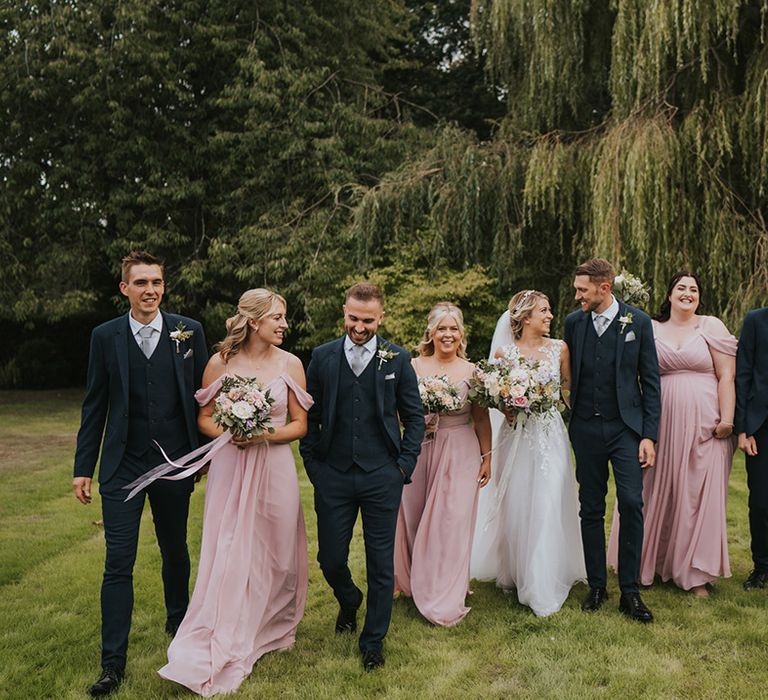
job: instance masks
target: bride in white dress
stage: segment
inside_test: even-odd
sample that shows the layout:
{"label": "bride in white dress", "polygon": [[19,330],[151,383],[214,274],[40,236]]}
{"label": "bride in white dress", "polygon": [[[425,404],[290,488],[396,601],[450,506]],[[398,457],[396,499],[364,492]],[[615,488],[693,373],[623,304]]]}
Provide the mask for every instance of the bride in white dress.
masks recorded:
{"label": "bride in white dress", "polygon": [[[470,564],[470,577],[480,580],[493,580],[504,590],[516,589],[519,602],[530,607],[537,616],[551,615],[559,610],[567,598],[573,584],[586,578],[578,512],[577,488],[566,427],[558,411],[554,407],[547,413],[529,416],[512,427],[501,412],[492,411],[493,438],[492,483],[481,492]],[[502,357],[514,362],[524,358],[550,364],[567,390],[570,380],[570,362],[565,342],[548,338],[552,315],[547,296],[533,289],[513,295],[507,310],[498,321],[489,357]]]}

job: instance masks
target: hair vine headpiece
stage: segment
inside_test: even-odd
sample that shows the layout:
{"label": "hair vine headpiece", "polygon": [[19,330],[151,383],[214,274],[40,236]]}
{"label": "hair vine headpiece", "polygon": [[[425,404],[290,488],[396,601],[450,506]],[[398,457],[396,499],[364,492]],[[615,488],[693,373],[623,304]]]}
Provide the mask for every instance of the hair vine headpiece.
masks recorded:
{"label": "hair vine headpiece", "polygon": [[526,290],[522,297],[517,303],[513,309],[513,314],[517,314],[523,307],[527,301],[536,291],[532,289],[530,290]]}

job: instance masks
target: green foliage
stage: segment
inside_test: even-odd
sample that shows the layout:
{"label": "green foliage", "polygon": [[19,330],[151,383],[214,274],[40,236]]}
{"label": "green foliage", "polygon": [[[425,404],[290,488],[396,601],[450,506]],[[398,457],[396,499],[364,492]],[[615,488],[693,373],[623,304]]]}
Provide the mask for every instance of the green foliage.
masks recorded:
{"label": "green foliage", "polygon": [[427,324],[427,316],[432,306],[439,301],[450,300],[460,308],[464,316],[469,358],[475,360],[487,357],[489,338],[493,335],[499,303],[493,292],[493,282],[479,266],[458,272],[447,269],[433,269],[427,277],[421,269],[399,263],[387,267],[375,268],[368,276],[369,280],[382,286],[386,297],[386,315],[383,328],[387,338],[412,351],[422,337]]}
{"label": "green foliage", "polygon": [[[360,254],[368,260],[369,248],[404,240],[416,230],[431,230],[434,259],[459,269],[481,264],[496,278],[500,295],[533,286],[549,293],[560,316],[570,308],[572,267],[585,258],[600,254],[646,279],[653,288],[651,310],[659,305],[669,276],[687,267],[701,273],[709,312],[719,314],[736,330],[745,309],[768,302],[768,236],[764,214],[768,168],[768,58],[765,33],[768,3],[676,0],[654,4],[632,0],[566,2],[562,0],[473,0],[473,30],[478,47],[488,52],[489,73],[508,94],[508,114],[492,142],[479,142],[463,131],[443,129],[433,149],[399,168],[365,193],[355,222]],[[444,251],[455,257],[448,263]]]}

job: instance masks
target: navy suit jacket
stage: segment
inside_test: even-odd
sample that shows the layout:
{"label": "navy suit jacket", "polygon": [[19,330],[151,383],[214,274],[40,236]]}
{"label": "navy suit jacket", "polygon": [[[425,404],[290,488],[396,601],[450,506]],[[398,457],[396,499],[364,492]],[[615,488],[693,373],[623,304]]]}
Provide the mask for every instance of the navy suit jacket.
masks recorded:
{"label": "navy suit jacket", "polygon": [[[661,409],[659,368],[650,316],[638,309],[619,302],[618,317],[632,313],[632,323],[626,325],[624,332],[619,334],[616,349],[616,382],[617,400],[622,421],[640,437],[657,441]],[[564,338],[570,351],[572,375],[571,406],[575,406],[579,390],[579,381],[584,343],[588,325],[593,323],[591,314],[578,310],[568,315],[565,321]]]}
{"label": "navy suit jacket", "polygon": [[768,307],[750,310],[745,317],[739,340],[736,361],[736,408],[734,422],[735,433],[744,433],[748,436],[754,435],[768,418]]}
{"label": "navy suit jacket", "polygon": [[[80,429],[78,433],[74,467],[74,477],[93,477],[101,445],[99,481],[104,484],[116,473],[126,449],[129,417],[129,367],[128,344],[134,342],[127,314],[95,327],[91,336],[86,392],[82,408]],[[200,323],[187,317],[162,312],[164,326],[159,342],[171,343],[174,372],[168,379],[177,383],[190,445],[193,449],[199,445],[199,434],[197,428],[197,404],[193,394],[200,386],[208,355],[203,329]],[[179,344],[179,351],[168,335],[180,322],[193,333],[192,337]]]}
{"label": "navy suit jacket", "polygon": [[[379,365],[380,359],[375,356],[370,361],[375,364],[375,393],[376,411],[388,443],[391,455],[405,475],[406,484],[410,481],[421,447],[425,427],[423,410],[418,387],[418,381],[410,361],[410,353],[394,344],[384,343],[386,349],[398,354]],[[314,461],[323,461],[330,449],[333,436],[341,362],[345,361],[344,337],[315,348],[307,372],[307,391],[315,401],[308,413],[308,430],[300,445],[300,451],[305,464],[310,472]],[[382,342],[379,338],[377,348],[382,348]],[[401,436],[400,421],[404,427]],[[394,374],[393,380],[385,378]]]}

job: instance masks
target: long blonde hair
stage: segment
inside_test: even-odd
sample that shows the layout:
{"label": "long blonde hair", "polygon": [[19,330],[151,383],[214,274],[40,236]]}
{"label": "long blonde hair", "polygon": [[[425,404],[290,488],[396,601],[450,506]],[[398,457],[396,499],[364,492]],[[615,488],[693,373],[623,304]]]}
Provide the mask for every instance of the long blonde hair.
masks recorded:
{"label": "long blonde hair", "polygon": [[463,316],[461,310],[454,304],[450,302],[444,301],[434,305],[430,311],[428,317],[427,326],[423,336],[416,348],[420,356],[433,356],[435,351],[433,336],[435,331],[441,322],[446,316],[450,316],[454,318],[461,334],[461,339],[457,352],[457,356],[466,360],[466,346],[467,346]]}
{"label": "long blonde hair", "polygon": [[247,321],[251,320],[257,321],[269,314],[278,302],[286,306],[285,299],[280,295],[270,290],[262,288],[248,290],[242,294],[238,302],[237,313],[226,321],[227,335],[215,348],[225,362],[238,353],[249,337],[251,330]]}
{"label": "long blonde hair", "polygon": [[548,297],[543,293],[536,290],[523,290],[513,295],[508,304],[511,329],[515,339],[519,339],[522,335],[525,320],[529,317],[535,308],[539,300],[543,299],[548,301]]}

